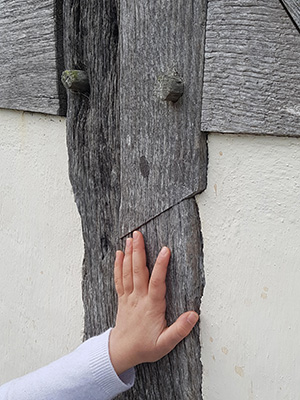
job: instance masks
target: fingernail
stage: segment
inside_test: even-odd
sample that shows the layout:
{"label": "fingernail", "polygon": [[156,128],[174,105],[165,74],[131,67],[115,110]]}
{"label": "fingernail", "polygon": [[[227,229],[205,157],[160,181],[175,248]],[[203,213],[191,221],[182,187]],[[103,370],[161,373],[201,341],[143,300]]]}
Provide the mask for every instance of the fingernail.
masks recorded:
{"label": "fingernail", "polygon": [[135,241],[138,237],[138,233],[139,232],[135,231],[133,233],[133,238]]}
{"label": "fingernail", "polygon": [[163,256],[167,254],[168,252],[168,248],[165,246],[164,246],[161,251],[161,255],[163,255]]}
{"label": "fingernail", "polygon": [[187,321],[192,325],[194,326],[198,320],[199,318],[199,316],[195,313],[192,312],[192,314],[191,312],[187,318]]}
{"label": "fingernail", "polygon": [[131,246],[132,239],[131,238],[127,238],[126,241],[126,247],[128,248],[132,247]]}

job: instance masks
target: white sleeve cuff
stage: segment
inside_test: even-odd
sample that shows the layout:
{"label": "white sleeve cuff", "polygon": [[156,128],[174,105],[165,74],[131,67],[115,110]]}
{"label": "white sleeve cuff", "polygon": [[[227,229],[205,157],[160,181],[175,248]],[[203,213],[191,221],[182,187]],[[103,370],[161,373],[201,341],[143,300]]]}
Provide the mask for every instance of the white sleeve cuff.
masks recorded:
{"label": "white sleeve cuff", "polygon": [[90,368],[94,378],[98,385],[109,395],[113,397],[127,390],[133,386],[135,378],[135,373],[133,368],[132,368],[118,376],[115,371],[111,362],[109,352],[109,340],[111,328],[99,336],[94,337],[88,340],[90,349]]}

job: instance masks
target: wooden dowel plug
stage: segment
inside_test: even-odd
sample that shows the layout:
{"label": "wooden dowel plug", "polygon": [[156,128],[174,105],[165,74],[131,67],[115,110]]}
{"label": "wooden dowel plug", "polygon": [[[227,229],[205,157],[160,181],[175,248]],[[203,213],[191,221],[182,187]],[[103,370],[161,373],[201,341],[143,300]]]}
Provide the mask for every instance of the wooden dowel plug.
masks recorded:
{"label": "wooden dowel plug", "polygon": [[182,79],[178,74],[177,72],[171,72],[173,73],[163,75],[163,76],[159,77],[160,87],[160,98],[165,101],[170,101],[174,103],[178,101],[181,96],[183,95],[184,89],[184,84]]}
{"label": "wooden dowel plug", "polygon": [[88,77],[86,72],[81,70],[66,70],[62,73],[61,80],[63,84],[67,90],[72,90],[72,91],[84,93],[89,92],[90,88]]}

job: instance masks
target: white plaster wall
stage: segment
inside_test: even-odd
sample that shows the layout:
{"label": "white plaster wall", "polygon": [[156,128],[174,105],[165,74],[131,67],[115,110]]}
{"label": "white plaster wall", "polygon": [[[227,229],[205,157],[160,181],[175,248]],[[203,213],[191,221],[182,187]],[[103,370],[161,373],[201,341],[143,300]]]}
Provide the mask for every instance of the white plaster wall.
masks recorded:
{"label": "white plaster wall", "polygon": [[83,325],[83,308],[81,298],[81,267],[83,255],[83,247],[80,220],[73,198],[67,170],[67,153],[65,141],[65,118],[5,110],[0,110],[0,307],[0,384],[44,365],[74,349],[81,342]]}
{"label": "white plaster wall", "polygon": [[207,190],[197,197],[200,213],[204,243],[204,259],[206,283],[201,310],[201,331],[203,374],[203,400],[300,400],[300,208],[300,139],[295,138],[246,136],[211,134],[208,139],[209,157]]}

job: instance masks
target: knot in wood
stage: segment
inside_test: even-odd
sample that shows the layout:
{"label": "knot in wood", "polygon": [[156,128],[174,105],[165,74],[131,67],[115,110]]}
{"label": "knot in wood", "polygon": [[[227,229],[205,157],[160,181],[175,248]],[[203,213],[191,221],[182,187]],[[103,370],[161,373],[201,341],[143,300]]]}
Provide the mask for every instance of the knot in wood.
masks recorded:
{"label": "knot in wood", "polygon": [[171,72],[173,73],[166,74],[158,78],[158,79],[160,83],[160,98],[165,101],[172,101],[173,103],[177,102],[182,95],[183,95],[184,89],[184,84],[182,79],[177,72]]}
{"label": "knot in wood", "polygon": [[81,70],[66,70],[62,73],[61,80],[63,84],[67,90],[71,90],[76,92],[80,92],[84,93],[89,92],[90,88],[88,77],[86,72]]}

